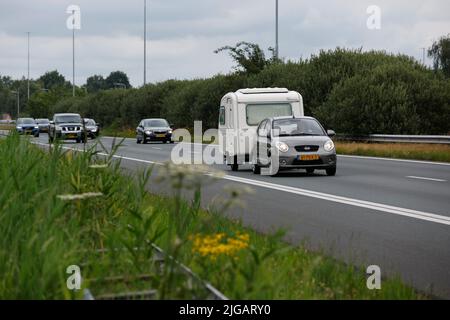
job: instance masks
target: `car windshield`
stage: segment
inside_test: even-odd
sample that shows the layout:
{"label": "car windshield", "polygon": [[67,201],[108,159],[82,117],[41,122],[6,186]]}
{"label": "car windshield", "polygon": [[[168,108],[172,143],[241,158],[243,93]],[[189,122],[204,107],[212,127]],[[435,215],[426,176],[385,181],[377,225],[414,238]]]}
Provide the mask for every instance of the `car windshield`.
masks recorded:
{"label": "car windshield", "polygon": [[85,125],[90,126],[95,126],[96,124],[94,120],[90,119],[86,119],[85,121]]}
{"label": "car windshield", "polygon": [[81,117],[78,115],[63,115],[55,117],[55,121],[57,123],[81,123]]}
{"label": "car windshield", "polygon": [[166,120],[160,119],[154,119],[152,120],[147,120],[144,122],[144,126],[147,127],[168,127],[168,124]]}
{"label": "car windshield", "polygon": [[17,122],[17,124],[35,124],[35,120],[31,118],[25,118],[23,119],[19,119]]}
{"label": "car windshield", "polygon": [[280,136],[278,137],[287,136],[322,136],[326,134],[318,122],[314,119],[280,119],[273,121],[273,136]]}
{"label": "car windshield", "polygon": [[49,120],[47,119],[38,119],[35,121],[39,124],[48,124],[49,122]]}

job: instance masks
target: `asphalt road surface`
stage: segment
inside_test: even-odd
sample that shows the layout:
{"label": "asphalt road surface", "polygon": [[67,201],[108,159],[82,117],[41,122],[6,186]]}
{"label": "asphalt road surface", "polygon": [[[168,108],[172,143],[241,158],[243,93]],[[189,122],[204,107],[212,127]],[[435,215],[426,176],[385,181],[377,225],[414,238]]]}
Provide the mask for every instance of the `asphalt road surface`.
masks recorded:
{"label": "asphalt road surface", "polygon": [[[442,298],[450,298],[450,164],[345,156],[338,156],[338,168],[336,177],[328,177],[321,170],[310,176],[302,171],[284,172],[275,177],[254,175],[248,166],[237,172],[231,172],[225,165],[214,165],[214,168],[226,172],[223,178],[203,190],[204,206],[213,206],[227,196],[228,186],[236,187],[247,186],[252,188],[255,192],[243,196],[245,207],[231,209],[226,215],[239,218],[246,224],[262,232],[270,232],[283,227],[287,232],[287,240],[295,244],[305,241],[310,248],[323,250],[340,260],[364,266],[377,265],[381,268],[382,276],[398,275],[406,282],[418,289]],[[170,161],[172,149],[179,144],[150,143],[145,145],[136,143],[135,139],[126,139],[116,155],[125,169],[132,170]],[[204,145],[185,144],[193,155],[203,153]],[[43,134],[32,141],[43,145],[47,144],[47,136]],[[149,190],[159,192],[164,189],[154,183],[149,183]],[[113,139],[109,137],[102,137],[101,142],[109,147]],[[65,148],[82,148],[82,146],[67,141]]]}

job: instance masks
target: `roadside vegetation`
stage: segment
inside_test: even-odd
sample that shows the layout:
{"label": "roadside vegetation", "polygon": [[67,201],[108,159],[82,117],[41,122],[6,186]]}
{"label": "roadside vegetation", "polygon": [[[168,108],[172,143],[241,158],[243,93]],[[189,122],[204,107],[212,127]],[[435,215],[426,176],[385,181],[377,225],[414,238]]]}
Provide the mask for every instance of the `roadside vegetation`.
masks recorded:
{"label": "roadside vegetation", "polygon": [[338,154],[380,157],[404,159],[446,162],[450,162],[450,145],[432,144],[404,143],[372,143],[350,142],[336,142],[336,149]]}
{"label": "roadside vegetation", "polygon": [[[333,50],[323,51],[306,59],[283,61],[273,57],[266,58],[264,51],[256,44],[241,42],[233,46],[225,46],[216,50],[217,54],[228,53],[237,65],[230,74],[220,74],[209,78],[188,80],[170,80],[130,89],[127,76],[122,72],[113,72],[106,79],[97,75],[89,78],[84,88],[77,88],[76,97],[72,97],[69,83],[56,71],[47,73],[32,83],[30,100],[20,98],[22,114],[34,117],[49,117],[56,112],[76,112],[100,122],[105,128],[134,128],[142,118],[159,117],[166,118],[177,127],[192,128],[195,120],[202,121],[204,130],[217,127],[218,111],[220,100],[225,93],[248,87],[284,87],[300,92],[304,98],[305,114],[314,116],[328,128],[333,129],[339,134],[357,135],[374,134],[448,134],[450,130],[450,75],[448,71],[450,35],[441,39],[430,48],[429,55],[435,63],[432,70],[411,57],[391,54],[381,51],[368,51],[337,48]],[[10,93],[20,85],[20,92],[26,93],[26,82],[16,83],[7,77],[0,77],[0,113],[16,114],[15,96]],[[124,84],[115,88],[114,83]]]}
{"label": "roadside vegetation", "polygon": [[[306,245],[292,246],[282,241],[283,233],[263,235],[245,227],[240,222],[225,218],[226,211],[238,202],[242,190],[230,190],[230,195],[221,204],[207,210],[201,208],[201,187],[213,183],[219,174],[203,175],[205,168],[165,165],[126,175],[112,157],[119,144],[114,143],[109,149],[99,145],[99,151],[108,152],[111,156],[99,156],[94,148],[78,153],[64,150],[58,145],[47,151],[29,143],[27,139],[13,134],[0,141],[0,235],[0,299],[78,299],[83,297],[83,290],[71,291],[66,288],[67,266],[76,265],[81,267],[82,289],[89,288],[94,297],[99,298],[114,294],[147,290],[148,297],[155,299],[207,298],[208,294],[201,283],[189,279],[174,261],[156,252],[154,244],[164,249],[165,253],[183,263],[230,298],[239,299],[415,299],[423,297],[396,278],[383,280],[381,290],[367,290],[364,266],[357,268],[341,263],[320,252],[310,252]],[[145,187],[148,183],[165,185],[171,197],[146,193]]]}

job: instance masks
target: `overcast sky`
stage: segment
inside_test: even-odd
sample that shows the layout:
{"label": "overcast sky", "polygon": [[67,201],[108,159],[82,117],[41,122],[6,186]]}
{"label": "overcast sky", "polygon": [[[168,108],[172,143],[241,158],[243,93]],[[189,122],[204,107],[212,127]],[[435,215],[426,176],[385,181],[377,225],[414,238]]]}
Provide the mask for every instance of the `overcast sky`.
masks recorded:
{"label": "overcast sky", "polygon": [[[143,79],[143,0],[0,0],[0,74],[19,78],[27,74],[27,31],[31,31],[31,77],[35,78],[47,71],[56,69],[68,79],[72,78],[72,31],[66,28],[67,8],[71,3],[81,7],[81,30],[76,30],[76,84],[82,85],[88,76],[95,74],[108,75],[111,70],[122,70],[129,75],[132,85],[141,86]],[[421,47],[429,47],[433,41],[450,32],[450,0],[333,0],[279,0],[280,37],[280,57],[297,60],[301,57],[306,58],[322,49],[340,47],[385,50],[389,52],[407,54],[421,61],[422,55]],[[219,73],[228,73],[234,64],[226,54],[213,54],[215,48],[243,41],[258,43],[265,49],[274,45],[275,0],[147,0],[148,24],[147,44],[148,48],[147,73],[148,81],[154,82],[174,78],[179,79],[205,77]],[[366,23],[369,16],[366,11],[371,4],[381,8],[381,30],[368,30]]]}

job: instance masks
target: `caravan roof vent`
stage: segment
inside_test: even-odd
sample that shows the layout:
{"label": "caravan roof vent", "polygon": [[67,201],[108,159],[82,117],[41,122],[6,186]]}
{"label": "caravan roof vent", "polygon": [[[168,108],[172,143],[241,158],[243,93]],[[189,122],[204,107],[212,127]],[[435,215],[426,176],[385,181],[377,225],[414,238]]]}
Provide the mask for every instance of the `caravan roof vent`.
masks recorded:
{"label": "caravan roof vent", "polygon": [[287,93],[289,92],[288,89],[284,88],[248,88],[246,89],[242,89],[238,90],[239,93],[244,94],[260,94],[279,93]]}

